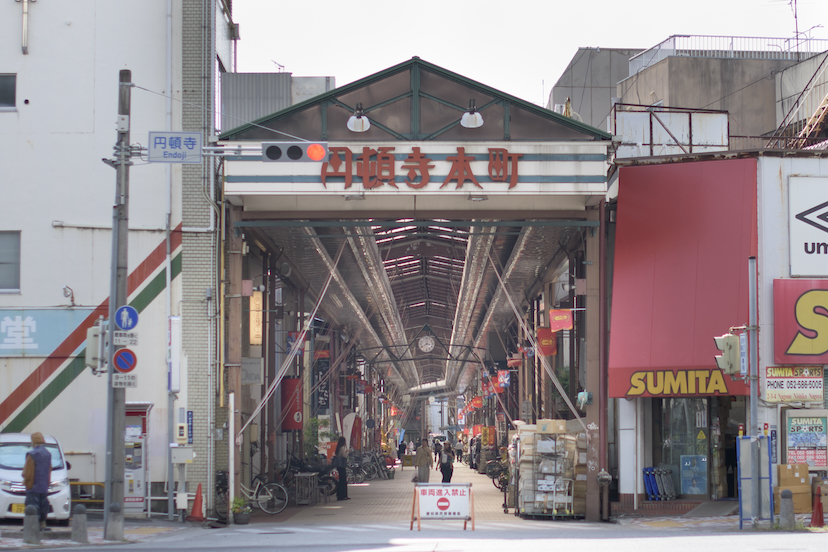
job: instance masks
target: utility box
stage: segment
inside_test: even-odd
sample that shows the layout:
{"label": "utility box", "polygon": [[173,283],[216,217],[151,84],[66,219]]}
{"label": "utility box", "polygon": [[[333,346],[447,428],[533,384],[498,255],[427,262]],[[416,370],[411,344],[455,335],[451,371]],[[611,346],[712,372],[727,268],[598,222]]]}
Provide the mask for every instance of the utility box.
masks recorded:
{"label": "utility box", "polygon": [[192,446],[180,446],[176,447],[171,447],[172,455],[172,464],[185,464],[192,463],[194,459],[195,455],[194,451]]}

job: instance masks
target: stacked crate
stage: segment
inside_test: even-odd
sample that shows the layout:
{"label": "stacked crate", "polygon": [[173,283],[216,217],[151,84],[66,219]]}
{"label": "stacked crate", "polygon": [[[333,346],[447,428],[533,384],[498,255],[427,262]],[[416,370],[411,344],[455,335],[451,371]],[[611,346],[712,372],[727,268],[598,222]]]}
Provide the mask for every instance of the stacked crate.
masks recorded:
{"label": "stacked crate", "polygon": [[541,419],[534,425],[523,425],[517,430],[521,445],[517,462],[517,471],[518,512],[523,515],[564,517],[569,516],[584,516],[586,511],[587,453],[586,433],[571,429],[580,428],[564,420]]}
{"label": "stacked crate", "polygon": [[527,424],[518,427],[518,437],[520,441],[519,455],[517,459],[518,477],[517,485],[518,497],[518,512],[523,513],[529,510],[534,512],[534,480],[533,475],[535,434],[536,426]]}

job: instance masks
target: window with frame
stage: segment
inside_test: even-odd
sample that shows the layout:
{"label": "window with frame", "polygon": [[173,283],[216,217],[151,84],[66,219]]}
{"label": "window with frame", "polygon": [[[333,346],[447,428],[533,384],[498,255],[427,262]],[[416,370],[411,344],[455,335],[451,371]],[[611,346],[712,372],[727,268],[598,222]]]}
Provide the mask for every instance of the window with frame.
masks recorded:
{"label": "window with frame", "polygon": [[16,292],[20,290],[20,231],[0,231],[0,292]]}
{"label": "window with frame", "polygon": [[16,106],[16,74],[0,74],[0,110],[13,110]]}

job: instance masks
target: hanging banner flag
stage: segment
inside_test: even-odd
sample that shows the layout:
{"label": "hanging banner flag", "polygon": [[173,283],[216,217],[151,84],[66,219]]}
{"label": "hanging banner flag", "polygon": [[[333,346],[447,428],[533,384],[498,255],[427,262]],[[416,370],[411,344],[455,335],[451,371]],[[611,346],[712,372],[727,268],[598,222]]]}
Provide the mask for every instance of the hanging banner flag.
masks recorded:
{"label": "hanging banner flag", "polygon": [[507,367],[512,368],[521,367],[522,359],[517,358],[519,359],[508,359],[507,362]]}
{"label": "hanging banner flag", "polygon": [[537,330],[537,338],[541,356],[552,356],[557,354],[557,345],[556,332],[553,332],[550,328],[540,327]]}
{"label": "hanging banner flag", "polygon": [[299,378],[284,378],[281,383],[281,393],[282,415],[283,419],[282,426],[282,431],[293,430],[302,430],[303,426],[301,379]]}
{"label": "hanging banner flag", "polygon": [[389,407],[389,415],[392,416],[397,416],[399,413],[398,409],[394,406],[393,405]]}
{"label": "hanging banner flag", "polygon": [[500,387],[503,388],[510,387],[510,372],[507,370],[498,370],[498,382]]}
{"label": "hanging banner flag", "polygon": [[555,309],[550,311],[550,330],[553,332],[566,329],[572,329],[573,325],[571,309]]}
{"label": "hanging banner flag", "polygon": [[366,380],[356,380],[355,385],[356,393],[361,394],[365,394],[371,391],[367,390],[370,389]]}
{"label": "hanging banner flag", "polygon": [[[300,336],[301,332],[288,332],[287,337],[287,346],[288,350],[291,350],[299,336]],[[303,356],[303,347],[301,345],[297,352],[297,356]]]}
{"label": "hanging banner flag", "polygon": [[476,436],[480,435],[483,426],[480,424],[478,424],[473,426],[473,435]]}
{"label": "hanging banner flag", "polygon": [[498,380],[497,378],[492,380],[491,384],[491,388],[492,394],[496,394],[501,393],[503,392],[503,388],[501,387],[499,383],[499,378]]}
{"label": "hanging banner flag", "polygon": [[476,408],[482,408],[483,404],[483,397],[481,396],[475,396],[472,400],[472,405]]}

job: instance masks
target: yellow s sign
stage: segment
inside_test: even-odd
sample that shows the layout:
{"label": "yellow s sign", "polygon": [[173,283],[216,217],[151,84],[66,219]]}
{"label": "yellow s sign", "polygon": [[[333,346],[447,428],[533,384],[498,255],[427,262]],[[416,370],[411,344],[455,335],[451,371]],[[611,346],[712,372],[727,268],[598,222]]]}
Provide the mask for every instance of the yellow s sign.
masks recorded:
{"label": "yellow s sign", "polygon": [[800,327],[808,333],[799,330],[785,354],[796,355],[821,355],[828,352],[828,290],[812,290],[802,294],[796,302],[795,311],[796,320]]}

